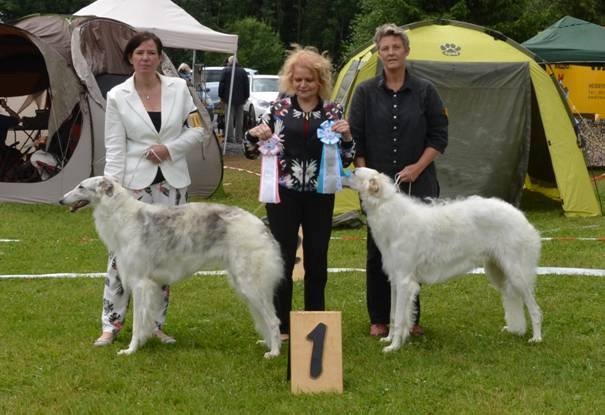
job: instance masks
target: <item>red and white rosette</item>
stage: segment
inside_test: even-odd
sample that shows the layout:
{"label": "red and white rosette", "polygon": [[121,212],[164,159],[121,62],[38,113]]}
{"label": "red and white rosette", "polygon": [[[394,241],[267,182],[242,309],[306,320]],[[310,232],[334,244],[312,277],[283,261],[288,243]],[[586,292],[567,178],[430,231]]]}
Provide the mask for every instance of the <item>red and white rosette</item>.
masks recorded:
{"label": "red and white rosette", "polygon": [[273,136],[266,140],[261,142],[259,146],[259,151],[262,155],[261,168],[261,174],[259,194],[259,200],[264,203],[279,203],[280,201],[278,183],[279,175],[278,158],[282,151],[283,147],[282,141],[275,133]]}

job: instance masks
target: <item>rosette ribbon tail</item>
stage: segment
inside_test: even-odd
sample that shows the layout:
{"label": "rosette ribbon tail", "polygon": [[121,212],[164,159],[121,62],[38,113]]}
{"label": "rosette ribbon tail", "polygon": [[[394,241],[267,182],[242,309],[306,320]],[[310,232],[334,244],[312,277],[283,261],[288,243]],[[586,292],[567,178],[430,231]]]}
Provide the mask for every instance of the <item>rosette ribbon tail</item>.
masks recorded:
{"label": "rosette ribbon tail", "polygon": [[322,152],[318,181],[317,191],[320,193],[334,193],[342,189],[342,184],[340,174],[342,163],[337,145],[333,144],[324,144]]}
{"label": "rosette ribbon tail", "polygon": [[278,182],[279,176],[278,161],[278,157],[281,153],[282,147],[281,140],[275,135],[263,143],[259,148],[259,150],[262,156],[261,167],[261,173],[259,195],[259,201],[266,203],[280,203],[279,188]]}
{"label": "rosette ribbon tail", "polygon": [[341,135],[331,130],[333,121],[329,120],[323,122],[318,130],[318,138],[323,143],[323,147],[318,178],[317,192],[326,194],[335,193],[342,189],[342,182],[341,177],[349,174],[343,168],[338,145]]}

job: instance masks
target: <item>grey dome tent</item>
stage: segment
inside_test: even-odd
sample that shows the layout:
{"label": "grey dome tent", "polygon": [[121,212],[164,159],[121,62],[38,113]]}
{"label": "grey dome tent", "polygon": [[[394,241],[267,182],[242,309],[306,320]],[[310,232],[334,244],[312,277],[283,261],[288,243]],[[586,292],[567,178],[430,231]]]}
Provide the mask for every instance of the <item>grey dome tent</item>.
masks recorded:
{"label": "grey dome tent", "polygon": [[[25,17],[14,25],[0,25],[0,55],[2,63],[0,67],[0,96],[21,97],[47,90],[50,102],[47,149],[51,146],[65,121],[77,117],[76,128],[69,128],[68,133],[60,136],[70,150],[60,166],[60,171],[46,181],[30,182],[0,182],[0,201],[55,203],[66,192],[87,176],[102,174],[104,165],[104,120],[105,94],[111,87],[127,78],[132,70],[122,61],[121,50],[135,31],[130,25],[110,19],[93,17],[72,17],[50,15]],[[191,195],[210,196],[219,186],[223,174],[222,155],[217,138],[210,134],[188,157],[192,182],[189,191]],[[205,125],[211,126],[208,114],[192,89],[192,95]],[[165,55],[162,70],[165,75],[176,76],[176,69]],[[14,85],[24,85],[20,91]],[[15,49],[15,41],[20,47]]]}
{"label": "grey dome tent", "polygon": [[[33,131],[38,127],[51,137],[59,131],[59,126],[66,122],[72,112],[86,111],[85,91],[75,73],[71,70],[67,61],[53,46],[28,31],[18,27],[2,24],[0,28],[0,96],[9,98],[9,102],[18,102],[19,97],[36,96],[46,91],[52,102],[49,113],[42,116],[42,125],[36,125],[38,113],[26,120],[32,124],[29,128],[24,119],[23,130]],[[79,139],[71,157],[60,173],[46,181],[29,183],[0,181],[0,201],[33,202],[55,203],[66,191],[74,186],[81,180],[90,175],[92,159],[92,132],[89,118],[84,115],[81,119]],[[12,139],[14,145],[22,148],[34,138],[13,130],[8,132],[7,142]],[[4,160],[3,171],[19,166],[8,166]]]}

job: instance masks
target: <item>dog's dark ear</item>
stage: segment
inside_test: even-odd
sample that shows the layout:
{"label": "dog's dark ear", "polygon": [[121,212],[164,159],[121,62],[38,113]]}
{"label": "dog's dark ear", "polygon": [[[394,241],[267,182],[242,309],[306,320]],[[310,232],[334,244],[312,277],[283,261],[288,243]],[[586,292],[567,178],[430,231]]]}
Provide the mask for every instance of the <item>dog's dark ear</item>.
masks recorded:
{"label": "dog's dark ear", "polygon": [[369,194],[376,196],[380,191],[381,187],[380,185],[380,181],[378,177],[373,177],[369,179],[368,184],[368,190]]}
{"label": "dog's dark ear", "polygon": [[100,184],[100,189],[106,196],[111,197],[113,196],[114,188],[114,186],[110,179],[104,178]]}

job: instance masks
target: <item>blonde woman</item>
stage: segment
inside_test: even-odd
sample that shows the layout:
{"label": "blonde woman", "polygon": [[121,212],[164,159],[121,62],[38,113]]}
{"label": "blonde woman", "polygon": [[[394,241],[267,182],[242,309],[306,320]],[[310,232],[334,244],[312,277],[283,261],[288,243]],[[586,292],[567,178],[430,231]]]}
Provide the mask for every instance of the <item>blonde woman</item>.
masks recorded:
{"label": "blonde woman", "polygon": [[257,158],[264,143],[271,139],[280,138],[282,147],[278,159],[278,202],[265,204],[271,231],[280,244],[285,266],[285,274],[275,294],[275,307],[281,322],[280,329],[284,341],[289,337],[289,313],[292,307],[292,275],[297,247],[299,226],[303,229],[304,274],[304,310],[325,310],[324,292],[327,281],[327,256],[334,204],[334,190],[326,190],[321,183],[321,160],[326,144],[318,138],[337,132],[338,143],[333,144],[344,166],[352,162],[354,155],[354,145],[347,121],[343,119],[343,110],[340,105],[327,100],[331,91],[331,64],[329,59],[312,48],[303,48],[296,46],[287,58],[280,72],[280,96],[262,116],[259,124],[247,132],[244,140],[246,157]]}

